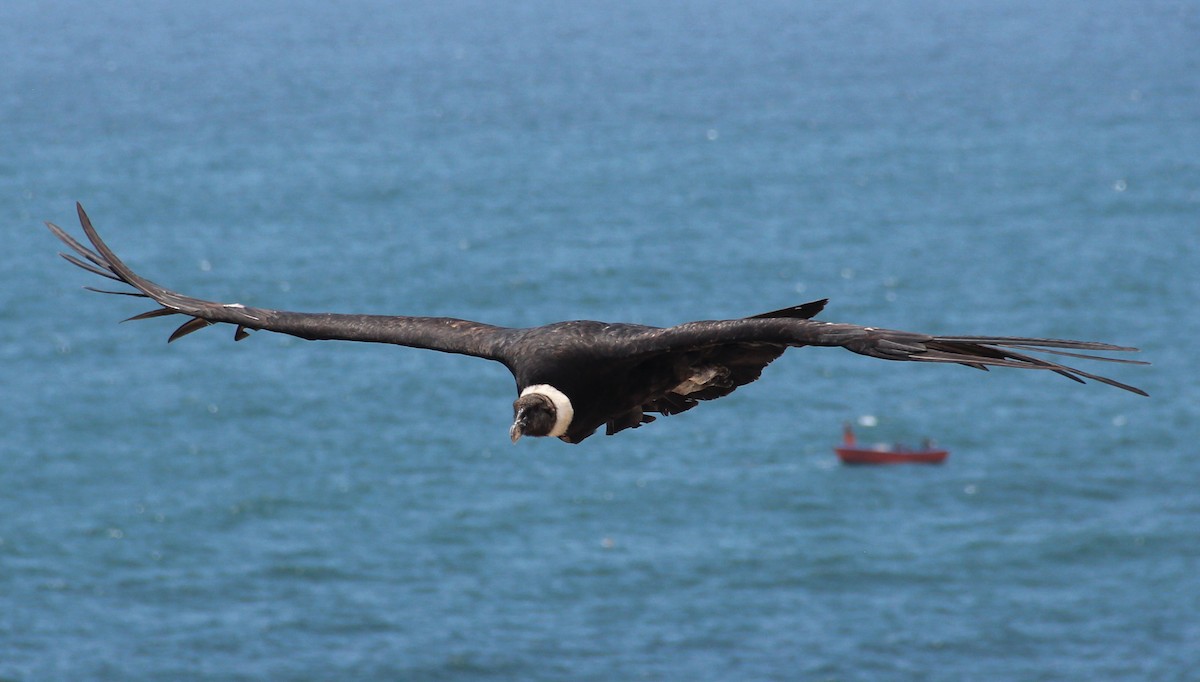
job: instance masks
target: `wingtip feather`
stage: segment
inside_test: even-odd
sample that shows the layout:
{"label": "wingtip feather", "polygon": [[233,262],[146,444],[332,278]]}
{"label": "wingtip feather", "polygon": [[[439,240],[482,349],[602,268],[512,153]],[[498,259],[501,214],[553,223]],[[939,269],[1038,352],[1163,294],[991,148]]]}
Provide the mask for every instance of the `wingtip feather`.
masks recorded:
{"label": "wingtip feather", "polygon": [[172,333],[168,339],[168,344],[176,340],[210,325],[214,323],[204,319],[196,317],[184,323]]}
{"label": "wingtip feather", "polygon": [[122,322],[136,321],[141,320],[176,314],[179,312],[170,308],[164,307],[152,310],[122,320]]}

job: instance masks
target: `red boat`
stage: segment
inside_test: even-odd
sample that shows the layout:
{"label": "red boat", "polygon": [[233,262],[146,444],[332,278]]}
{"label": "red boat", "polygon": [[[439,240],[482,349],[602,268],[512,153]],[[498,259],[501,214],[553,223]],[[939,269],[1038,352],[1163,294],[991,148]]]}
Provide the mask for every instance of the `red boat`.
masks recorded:
{"label": "red boat", "polygon": [[909,463],[940,464],[948,457],[948,450],[933,447],[928,441],[921,449],[913,449],[898,445],[879,444],[872,446],[859,446],[850,425],[846,424],[844,428],[843,443],[834,449],[843,464],[886,464]]}

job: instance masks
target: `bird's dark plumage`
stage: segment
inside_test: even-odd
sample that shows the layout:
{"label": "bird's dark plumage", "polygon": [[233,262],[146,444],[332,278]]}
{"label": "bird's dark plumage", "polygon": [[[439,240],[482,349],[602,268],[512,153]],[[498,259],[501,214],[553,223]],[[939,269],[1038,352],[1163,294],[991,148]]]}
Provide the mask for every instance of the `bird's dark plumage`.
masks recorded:
{"label": "bird's dark plumage", "polygon": [[890,360],[965,364],[975,368],[1006,367],[1049,370],[1082,383],[1087,378],[1146,396],[1142,390],[1119,382],[1028,354],[1038,352],[1113,362],[1144,364],[1136,361],[1087,355],[1079,351],[1123,352],[1137,350],[1105,343],[1017,337],[939,336],[812,320],[827,303],[821,300],[740,319],[690,322],[666,329],[634,324],[571,321],[524,329],[500,327],[453,318],[291,312],[211,302],[175,293],[135,274],[101,240],[81,207],[76,204],[80,222],[95,251],[50,222],[46,226],[74,252],[62,256],[87,271],[132,286],[136,292],[96,291],[150,298],[161,306],[128,319],[137,320],[178,314],[189,318],[168,338],[169,342],[210,325],[224,323],[235,326],[235,340],[246,338],[249,330],[267,330],[312,340],[343,340],[385,343],[481,357],[503,363],[514,375],[520,396],[514,405],[513,441],[522,435],[553,436],[578,444],[603,425],[609,435],[655,420],[652,414],[669,415],[689,410],[701,401],[720,398],[757,379],[764,368],[791,346],[839,346],[860,354]]}

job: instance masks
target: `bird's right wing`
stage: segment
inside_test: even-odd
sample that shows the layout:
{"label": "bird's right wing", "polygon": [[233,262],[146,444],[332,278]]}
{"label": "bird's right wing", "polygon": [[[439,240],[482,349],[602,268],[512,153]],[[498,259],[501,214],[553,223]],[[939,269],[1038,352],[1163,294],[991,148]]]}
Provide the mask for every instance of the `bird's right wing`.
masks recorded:
{"label": "bird's right wing", "polygon": [[60,254],[75,265],[97,275],[129,285],[136,290],[131,292],[90,289],[98,292],[150,298],[161,306],[128,319],[135,320],[179,314],[189,318],[167,340],[172,341],[199,329],[218,323],[236,325],[235,340],[246,338],[249,330],[273,331],[311,340],[342,340],[385,343],[468,355],[503,361],[503,349],[513,330],[470,321],[451,318],[290,312],[208,301],[179,294],[133,273],[100,238],[82,207],[76,204],[81,226],[95,250],[91,250],[54,223],[46,223],[50,230],[74,252]]}
{"label": "bird's right wing", "polygon": [[689,351],[702,348],[742,344],[775,344],[794,347],[807,346],[842,347],[859,354],[888,360],[963,364],[975,368],[1002,367],[1049,370],[1081,383],[1090,379],[1145,396],[1145,391],[1121,382],[1031,355],[1034,352],[1109,362],[1132,364],[1149,364],[1145,362],[1087,354],[1091,352],[1132,352],[1138,349],[1104,343],[1056,339],[998,336],[940,336],[848,324],[821,322],[807,319],[759,317],[736,320],[700,321],[645,333],[630,342],[641,353],[649,354]]}

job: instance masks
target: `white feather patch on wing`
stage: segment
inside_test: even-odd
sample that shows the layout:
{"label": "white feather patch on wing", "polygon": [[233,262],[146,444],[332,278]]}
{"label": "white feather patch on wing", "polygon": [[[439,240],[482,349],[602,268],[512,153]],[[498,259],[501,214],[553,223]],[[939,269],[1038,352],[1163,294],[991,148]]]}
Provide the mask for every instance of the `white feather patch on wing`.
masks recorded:
{"label": "white feather patch on wing", "polygon": [[573,407],[570,400],[562,391],[548,384],[538,384],[526,387],[521,393],[522,397],[529,394],[539,394],[549,399],[555,407],[556,417],[556,422],[548,436],[557,437],[565,434],[573,418]]}
{"label": "white feather patch on wing", "polygon": [[722,368],[714,366],[709,366],[698,368],[692,376],[675,387],[672,392],[684,396],[702,390],[722,374]]}

